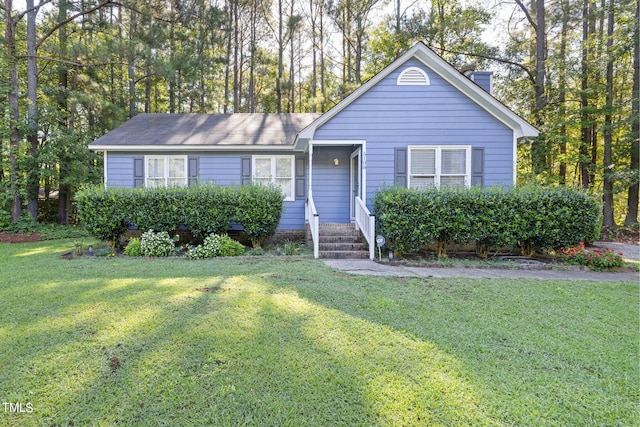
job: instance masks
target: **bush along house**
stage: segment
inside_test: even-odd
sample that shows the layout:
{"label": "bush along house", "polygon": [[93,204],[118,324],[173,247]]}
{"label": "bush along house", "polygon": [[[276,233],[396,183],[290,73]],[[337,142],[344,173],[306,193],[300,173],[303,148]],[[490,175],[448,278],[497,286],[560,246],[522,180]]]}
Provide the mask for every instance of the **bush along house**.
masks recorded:
{"label": "bush along house", "polygon": [[370,213],[374,192],[383,186],[424,187],[514,185],[516,177],[516,145],[519,140],[537,136],[537,129],[491,96],[491,72],[461,73],[420,42],[403,55],[324,114],[140,114],[90,144],[90,149],[104,153],[104,186],[127,187],[185,185],[210,182],[220,185],[242,184],[248,182],[272,183],[280,187],[285,195],[284,212],[276,234],[281,238],[300,239],[306,236],[313,244],[315,257],[374,257],[375,219]]}

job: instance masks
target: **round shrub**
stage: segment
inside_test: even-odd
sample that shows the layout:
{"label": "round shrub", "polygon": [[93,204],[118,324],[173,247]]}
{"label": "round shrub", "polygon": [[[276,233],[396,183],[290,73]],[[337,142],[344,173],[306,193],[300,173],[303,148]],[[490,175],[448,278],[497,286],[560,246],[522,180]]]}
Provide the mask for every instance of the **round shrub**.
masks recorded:
{"label": "round shrub", "polygon": [[153,257],[163,257],[175,255],[176,251],[174,241],[165,230],[157,233],[155,233],[152,229],[142,234],[140,241],[142,255]]}
{"label": "round shrub", "polygon": [[227,235],[222,235],[212,234],[205,238],[203,244],[198,246],[189,248],[189,250],[186,254],[188,258],[195,259],[209,258],[221,256],[236,256],[241,255],[244,251],[243,245],[232,239]]}
{"label": "round shrub", "polygon": [[244,254],[244,246],[240,243],[234,240],[227,235],[222,235],[220,239],[220,256],[238,256]]}
{"label": "round shrub", "polygon": [[128,256],[143,256],[141,244],[141,239],[136,237],[132,237],[129,241],[127,245],[124,250],[124,254]]}

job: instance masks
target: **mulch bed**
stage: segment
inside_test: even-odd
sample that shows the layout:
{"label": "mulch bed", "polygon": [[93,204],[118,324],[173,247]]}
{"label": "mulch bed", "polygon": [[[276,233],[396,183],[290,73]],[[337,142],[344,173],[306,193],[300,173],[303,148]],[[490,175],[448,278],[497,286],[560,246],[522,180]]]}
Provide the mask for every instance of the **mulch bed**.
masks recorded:
{"label": "mulch bed", "polygon": [[23,233],[0,233],[0,243],[18,243],[37,242],[42,240],[42,236],[37,233],[31,233],[27,234]]}

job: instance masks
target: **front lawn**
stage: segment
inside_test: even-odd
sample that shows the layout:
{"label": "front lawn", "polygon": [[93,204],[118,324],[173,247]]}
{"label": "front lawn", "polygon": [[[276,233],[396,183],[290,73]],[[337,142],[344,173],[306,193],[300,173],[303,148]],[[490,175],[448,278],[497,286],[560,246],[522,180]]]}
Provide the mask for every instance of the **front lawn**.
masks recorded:
{"label": "front lawn", "polygon": [[316,259],[262,257],[208,260],[115,258],[63,260],[58,256],[73,249],[71,240],[0,246],[0,426],[124,425],[129,426],[256,426],[411,425],[626,426],[639,424],[639,285],[631,283],[566,282],[519,280],[362,277],[335,272]]}

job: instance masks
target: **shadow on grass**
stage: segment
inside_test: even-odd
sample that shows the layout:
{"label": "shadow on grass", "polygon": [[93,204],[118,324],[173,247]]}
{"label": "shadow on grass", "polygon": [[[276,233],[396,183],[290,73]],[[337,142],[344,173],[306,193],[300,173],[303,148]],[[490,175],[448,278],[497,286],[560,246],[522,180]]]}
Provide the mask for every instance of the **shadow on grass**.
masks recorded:
{"label": "shadow on grass", "polygon": [[[332,272],[319,262],[293,259],[196,261],[127,259],[62,261],[51,255],[54,245],[44,252],[33,255],[38,271],[19,260],[9,265],[11,282],[1,286],[0,399],[33,404],[34,413],[0,415],[2,425],[152,425],[432,425],[571,424],[590,416],[608,425],[602,413],[571,414],[578,406],[602,396],[598,390],[589,392],[570,378],[600,375],[609,362],[584,366],[589,355],[570,355],[574,348],[560,345],[566,337],[553,337],[542,343],[528,340],[525,325],[533,335],[544,337],[543,330],[572,332],[571,325],[552,308],[569,297],[588,305],[599,315],[606,303],[616,308],[620,294],[612,292],[584,294],[595,289],[549,284],[543,299],[531,283],[520,281],[520,292],[495,285],[493,281],[458,283],[451,281],[355,277]],[[623,420],[634,420],[630,415],[626,398],[612,385],[610,416],[618,410]],[[531,412],[545,410],[553,397],[562,401],[568,420],[551,411],[535,416]],[[590,328],[581,336],[571,338],[575,345],[589,343]],[[546,380],[555,391],[533,399]],[[528,363],[535,367],[522,373],[506,371],[525,368]],[[536,374],[543,379],[527,389]],[[624,324],[630,319],[620,314],[617,323]],[[513,401],[514,408],[500,407]]]}
{"label": "shadow on grass", "polygon": [[15,308],[0,340],[0,357],[5,368],[0,376],[2,399],[33,404],[33,413],[0,415],[3,425],[84,425],[89,424],[154,425],[338,425],[501,424],[484,411],[471,384],[461,375],[459,362],[433,344],[298,295],[295,283],[305,286],[307,275],[327,274],[326,268],[312,261],[294,262],[255,261],[242,266],[232,261],[192,262],[181,260],[85,260],[52,262],[48,252],[33,255],[46,266],[42,275],[15,272],[15,280],[28,285],[2,287],[0,295]]}

